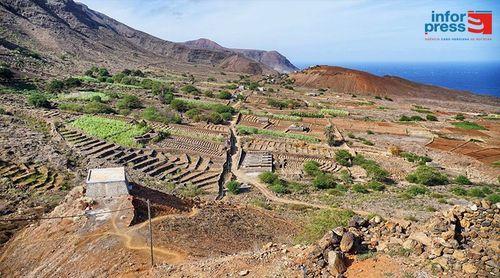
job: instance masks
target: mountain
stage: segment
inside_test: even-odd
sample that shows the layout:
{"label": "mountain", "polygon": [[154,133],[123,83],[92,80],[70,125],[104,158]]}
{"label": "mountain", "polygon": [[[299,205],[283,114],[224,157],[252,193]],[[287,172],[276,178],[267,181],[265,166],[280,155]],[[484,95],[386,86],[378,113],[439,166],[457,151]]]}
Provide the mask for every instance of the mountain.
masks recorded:
{"label": "mountain", "polygon": [[441,100],[462,100],[467,101],[473,99],[483,99],[487,97],[475,95],[469,92],[453,90],[442,87],[418,83],[395,76],[385,76],[381,77],[367,72],[339,67],[322,65],[312,67],[296,73],[290,74],[290,78],[294,80],[296,85],[314,88],[328,88],[336,92],[358,94],[373,96],[382,96],[401,98],[425,98]]}
{"label": "mountain", "polygon": [[208,39],[200,38],[201,39],[190,41],[184,42],[184,46],[185,45],[193,49],[223,50],[225,50],[243,54],[243,56],[255,61],[262,63],[279,72],[284,73],[288,73],[299,70],[284,56],[276,51],[270,51],[247,49],[241,49],[227,48],[223,47],[217,43]]}
{"label": "mountain", "polygon": [[184,44],[163,40],[134,29],[103,14],[90,9],[85,5],[69,0],[0,0],[0,59],[10,64],[19,65],[19,59],[24,59],[19,69],[26,71],[32,71],[41,74],[48,72],[56,73],[67,72],[80,72],[92,65],[101,65],[113,69],[118,69],[138,67],[147,67],[168,68],[181,65],[191,66],[204,65],[221,69],[252,74],[277,73],[272,68],[257,60],[251,59],[240,53],[222,48],[212,49],[206,47],[198,48],[189,47]]}

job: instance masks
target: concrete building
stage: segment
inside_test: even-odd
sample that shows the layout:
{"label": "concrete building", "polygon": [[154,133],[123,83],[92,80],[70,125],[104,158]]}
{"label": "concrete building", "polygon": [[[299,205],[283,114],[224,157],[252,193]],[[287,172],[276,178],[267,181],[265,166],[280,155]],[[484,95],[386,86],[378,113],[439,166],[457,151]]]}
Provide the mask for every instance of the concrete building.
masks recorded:
{"label": "concrete building", "polygon": [[242,170],[247,173],[260,173],[268,171],[272,173],[273,167],[273,157],[271,153],[265,152],[246,152],[241,165]]}
{"label": "concrete building", "polygon": [[87,186],[86,191],[86,196],[93,198],[102,198],[111,197],[128,196],[130,187],[129,186],[124,167],[117,167],[115,168],[108,168],[90,169],[87,176],[86,183]]}

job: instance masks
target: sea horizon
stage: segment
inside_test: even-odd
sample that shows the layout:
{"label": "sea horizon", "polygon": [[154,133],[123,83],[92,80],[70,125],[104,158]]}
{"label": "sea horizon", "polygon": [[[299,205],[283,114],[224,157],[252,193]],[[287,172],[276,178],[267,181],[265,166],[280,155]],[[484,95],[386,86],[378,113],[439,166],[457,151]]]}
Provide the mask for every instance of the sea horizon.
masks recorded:
{"label": "sea horizon", "polygon": [[500,97],[500,62],[399,62],[303,62],[299,62],[295,64],[298,68],[303,69],[316,65],[324,65],[337,66],[364,71],[379,76],[389,75],[401,77],[415,82],[445,87],[450,89],[468,91],[480,95],[486,95]]}

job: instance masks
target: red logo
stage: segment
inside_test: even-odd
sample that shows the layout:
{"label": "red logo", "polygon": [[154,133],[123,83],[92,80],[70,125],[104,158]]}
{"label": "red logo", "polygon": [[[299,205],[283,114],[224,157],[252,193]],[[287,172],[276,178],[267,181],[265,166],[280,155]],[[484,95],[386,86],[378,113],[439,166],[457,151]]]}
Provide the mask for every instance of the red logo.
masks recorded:
{"label": "red logo", "polygon": [[468,11],[468,31],[472,33],[485,34],[492,34],[492,12],[490,11]]}

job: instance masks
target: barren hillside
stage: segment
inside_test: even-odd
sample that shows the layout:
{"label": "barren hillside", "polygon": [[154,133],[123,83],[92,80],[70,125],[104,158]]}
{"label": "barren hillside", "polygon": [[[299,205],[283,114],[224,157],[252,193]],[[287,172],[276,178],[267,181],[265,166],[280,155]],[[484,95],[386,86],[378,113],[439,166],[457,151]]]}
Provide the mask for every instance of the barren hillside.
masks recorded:
{"label": "barren hillside", "polygon": [[223,70],[230,70],[253,74],[271,73],[275,71],[259,62],[225,49],[194,49],[181,44],[160,39],[132,28],[96,11],[91,10],[85,5],[68,0],[45,1],[11,0],[1,0],[0,5],[0,22],[2,27],[0,31],[0,52],[4,61],[13,64],[17,60],[23,59],[24,70],[42,73],[49,72],[75,71],[96,64],[102,64],[112,68],[117,68],[147,66],[153,64],[157,67],[166,67],[173,64],[206,65],[218,67]]}

